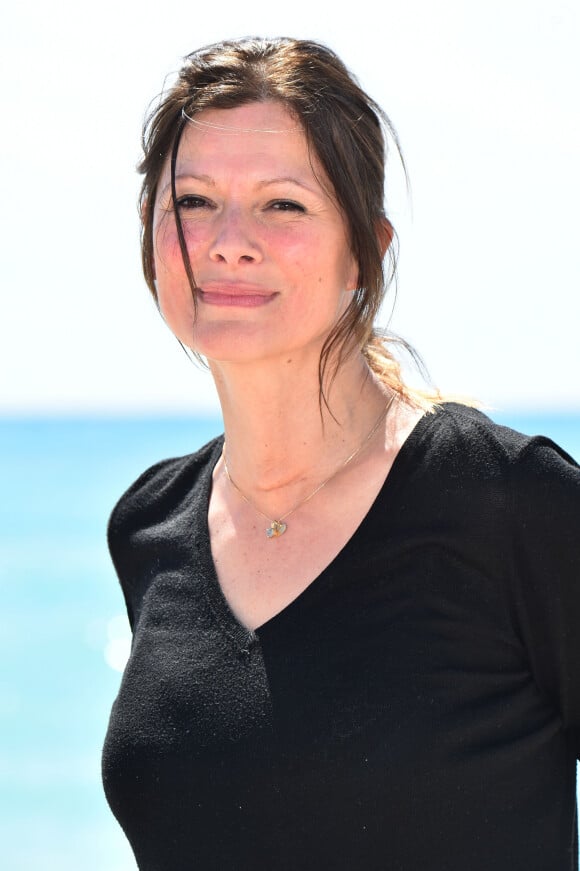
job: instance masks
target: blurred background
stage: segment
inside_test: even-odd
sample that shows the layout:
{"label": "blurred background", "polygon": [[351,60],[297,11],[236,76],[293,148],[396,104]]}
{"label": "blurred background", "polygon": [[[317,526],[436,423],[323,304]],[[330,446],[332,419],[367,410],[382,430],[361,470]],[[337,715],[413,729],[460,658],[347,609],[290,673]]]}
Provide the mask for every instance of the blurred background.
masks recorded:
{"label": "blurred background", "polygon": [[383,0],[379,7],[367,0],[345,8],[296,0],[286,8],[253,0],[240,4],[224,0],[217,13],[181,0],[83,3],[23,0],[4,11],[0,36],[3,94],[1,248],[0,417],[0,866],[8,871],[135,871],[133,857],[103,798],[100,785],[100,748],[130,642],[122,597],[106,552],[105,527],[113,502],[146,466],[164,457],[190,452],[222,429],[209,375],[191,365],[162,323],[140,275],[137,205],[140,127],[146,107],[190,50],[218,39],[249,34],[294,36],[322,40],[335,49],[392,119],[399,133],[412,182],[412,199],[408,198],[400,165],[394,155],[388,181],[388,210],[401,238],[398,300],[392,294],[382,321],[417,347],[438,387],[481,398],[495,418],[530,433],[543,432],[580,457],[580,270],[577,246],[580,233],[579,6],[571,0],[489,0],[484,5],[461,0]]}

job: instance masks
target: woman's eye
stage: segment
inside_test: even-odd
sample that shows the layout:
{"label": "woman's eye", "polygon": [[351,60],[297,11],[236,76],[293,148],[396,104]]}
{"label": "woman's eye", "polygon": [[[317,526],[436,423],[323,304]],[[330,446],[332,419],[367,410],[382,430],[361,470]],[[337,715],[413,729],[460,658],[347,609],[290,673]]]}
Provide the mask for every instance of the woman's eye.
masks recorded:
{"label": "woman's eye", "polygon": [[209,205],[208,201],[202,197],[191,195],[185,195],[178,198],[176,202],[179,209],[189,210],[202,208]]}
{"label": "woman's eye", "polygon": [[303,213],[306,211],[303,206],[293,201],[283,200],[278,200],[271,203],[271,208],[277,211],[290,212],[299,212]]}

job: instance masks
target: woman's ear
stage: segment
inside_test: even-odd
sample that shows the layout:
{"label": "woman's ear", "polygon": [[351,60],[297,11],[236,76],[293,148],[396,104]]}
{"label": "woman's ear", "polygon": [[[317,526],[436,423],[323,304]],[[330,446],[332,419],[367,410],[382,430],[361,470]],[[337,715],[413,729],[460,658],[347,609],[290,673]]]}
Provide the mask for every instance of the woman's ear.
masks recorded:
{"label": "woman's ear", "polygon": [[351,253],[349,273],[347,279],[346,288],[347,292],[354,292],[358,287],[359,269],[358,264],[354,258]]}
{"label": "woman's ear", "polygon": [[[377,237],[381,253],[381,258],[384,258],[393,240],[395,232],[392,224],[385,216],[377,221],[376,227]],[[353,258],[351,269],[350,279],[347,283],[347,291],[353,291],[358,288],[358,265]]]}
{"label": "woman's ear", "polygon": [[381,256],[384,258],[393,240],[394,234],[394,227],[386,217],[381,218],[377,224],[377,236],[381,252]]}

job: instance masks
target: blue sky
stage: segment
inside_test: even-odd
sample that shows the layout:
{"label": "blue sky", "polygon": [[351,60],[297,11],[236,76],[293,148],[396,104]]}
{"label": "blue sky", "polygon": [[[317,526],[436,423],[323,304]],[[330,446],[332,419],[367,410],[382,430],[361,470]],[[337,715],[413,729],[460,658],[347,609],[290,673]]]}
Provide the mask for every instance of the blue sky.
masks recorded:
{"label": "blue sky", "polygon": [[210,15],[202,5],[168,0],[163,4],[103,1],[98,8],[65,0],[44,4],[24,0],[5,14],[0,43],[4,74],[2,158],[3,188],[1,272],[4,316],[0,322],[0,413],[157,413],[216,409],[210,378],[191,366],[160,320],[140,276],[136,201],[140,127],[145,107],[186,52],[216,39],[253,33],[322,39],[338,52],[396,123],[408,164],[414,193],[410,207],[395,160],[389,180],[389,209],[401,237],[400,283],[392,327],[416,345],[440,388],[475,395],[495,408],[580,409],[580,270],[578,252],[580,233],[580,128],[578,100],[580,26],[578,4],[569,0],[489,0],[484,4],[448,0],[435,4],[422,0],[381,3],[380,21],[367,0],[343,9],[299,0],[282,9],[271,3],[221,4],[219,15]]}

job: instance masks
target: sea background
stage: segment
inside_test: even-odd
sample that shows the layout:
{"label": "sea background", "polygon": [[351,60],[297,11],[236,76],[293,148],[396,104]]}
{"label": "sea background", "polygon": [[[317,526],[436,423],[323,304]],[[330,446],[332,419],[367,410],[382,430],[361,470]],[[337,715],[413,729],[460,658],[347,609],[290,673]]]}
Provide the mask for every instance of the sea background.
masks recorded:
{"label": "sea background", "polygon": [[[105,533],[109,511],[125,488],[149,465],[161,459],[190,452],[221,431],[221,422],[216,418],[22,417],[0,419],[0,724],[0,868],[11,871],[133,871],[136,867],[130,850],[105,801],[100,784],[100,750],[128,648],[129,634],[122,597],[106,548]],[[515,414],[493,413],[495,419],[530,434],[540,433],[550,436],[576,458],[580,457],[580,414]]]}

